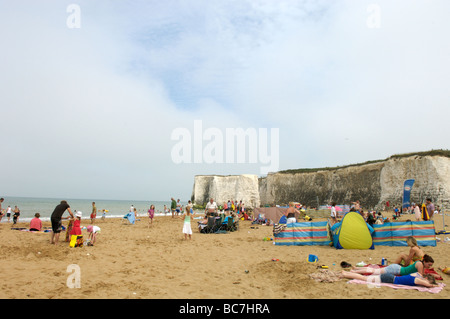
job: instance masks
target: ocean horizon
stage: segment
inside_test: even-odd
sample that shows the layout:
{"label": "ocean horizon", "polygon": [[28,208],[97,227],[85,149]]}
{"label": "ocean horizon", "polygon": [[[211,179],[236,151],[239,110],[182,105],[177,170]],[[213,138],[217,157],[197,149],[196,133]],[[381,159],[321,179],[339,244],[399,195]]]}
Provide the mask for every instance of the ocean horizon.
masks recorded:
{"label": "ocean horizon", "polygon": [[[2,206],[5,214],[0,222],[7,222],[6,210],[9,205],[13,211],[15,206],[19,207],[20,213],[19,222],[26,222],[31,220],[37,212],[39,213],[41,220],[45,221],[49,220],[52,213],[55,208],[62,200],[66,200],[70,206],[72,212],[77,211],[81,211],[83,215],[82,219],[89,219],[92,211],[92,202],[96,202],[97,214],[97,218],[101,218],[104,210],[108,210],[105,214],[106,218],[113,218],[122,217],[129,212],[132,204],[137,210],[138,216],[146,216],[151,205],[155,205],[155,216],[164,216],[164,204],[170,209],[171,202],[170,199],[166,201],[138,200],[126,200],[84,199],[70,199],[29,197],[3,196],[4,200]],[[181,203],[184,207],[188,202],[180,200]],[[66,211],[63,216],[66,217],[70,215]],[[12,222],[13,213],[9,220]]]}

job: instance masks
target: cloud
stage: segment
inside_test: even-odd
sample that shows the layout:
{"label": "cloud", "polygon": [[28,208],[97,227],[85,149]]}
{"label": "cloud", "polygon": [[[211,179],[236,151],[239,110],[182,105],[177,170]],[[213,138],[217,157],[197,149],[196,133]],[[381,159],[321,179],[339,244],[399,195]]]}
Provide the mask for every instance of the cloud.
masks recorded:
{"label": "cloud", "polygon": [[222,174],[259,173],[260,164],[175,164],[170,157],[175,142],[170,138],[173,130],[180,127],[192,129],[195,120],[202,120],[205,128],[214,127],[225,132],[225,128],[280,128],[280,169],[341,165],[386,157],[395,153],[450,147],[446,138],[450,133],[444,121],[448,117],[449,45],[445,40],[448,21],[445,16],[449,5],[444,1],[377,1],[381,19],[380,28],[370,28],[367,22],[373,12],[368,9],[372,2],[338,1],[226,1],[114,2],[106,1],[79,1],[81,28],[67,28],[67,5],[56,1],[41,3],[30,1],[0,5],[0,32],[6,49],[0,51],[0,58],[4,63],[0,77],[0,102],[3,121],[0,130],[2,153],[1,166],[6,168],[2,179],[10,182],[4,191],[10,195],[92,197],[139,199],[165,199],[171,196],[190,197],[194,174]]}

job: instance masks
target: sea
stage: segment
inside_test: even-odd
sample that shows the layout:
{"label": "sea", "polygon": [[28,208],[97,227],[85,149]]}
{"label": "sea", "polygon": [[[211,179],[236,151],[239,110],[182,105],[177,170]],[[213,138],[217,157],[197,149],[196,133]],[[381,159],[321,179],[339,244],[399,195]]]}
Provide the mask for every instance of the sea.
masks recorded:
{"label": "sea", "polygon": [[[170,209],[171,201],[153,201],[131,200],[111,200],[89,199],[34,198],[30,197],[15,197],[1,196],[5,199],[2,205],[2,210],[6,210],[9,205],[13,210],[16,205],[20,211],[19,222],[24,222],[31,221],[35,214],[39,212],[41,221],[49,221],[52,213],[54,209],[62,200],[66,200],[70,206],[72,212],[81,211],[83,216],[82,219],[90,219],[90,215],[92,211],[92,202],[96,202],[97,214],[97,218],[102,218],[103,210],[107,211],[104,217],[111,218],[123,217],[129,212],[132,205],[136,208],[138,216],[146,216],[151,205],[155,205],[155,216],[159,216],[170,215],[164,213],[164,204]],[[7,222],[7,218],[5,214],[1,222]],[[66,217],[70,215],[66,211],[63,216]],[[184,207],[187,203],[181,202]],[[12,223],[12,214],[10,220]]]}

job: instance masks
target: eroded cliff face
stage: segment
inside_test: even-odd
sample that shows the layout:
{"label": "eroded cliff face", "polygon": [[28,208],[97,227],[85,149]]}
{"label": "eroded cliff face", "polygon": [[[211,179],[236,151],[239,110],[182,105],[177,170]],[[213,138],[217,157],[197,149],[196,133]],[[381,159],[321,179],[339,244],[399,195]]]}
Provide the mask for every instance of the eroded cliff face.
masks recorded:
{"label": "eroded cliff face", "polygon": [[421,203],[427,197],[431,197],[434,203],[443,207],[450,207],[450,158],[439,156],[411,156],[402,158],[392,158],[382,162],[329,170],[319,170],[314,172],[298,173],[289,173],[283,172],[273,173],[258,179],[256,175],[224,176],[196,176],[194,186],[192,198],[195,203],[206,203],[209,197],[213,197],[218,203],[230,199],[243,200],[246,205],[256,207],[260,205],[286,204],[291,201],[297,201],[310,206],[328,204],[334,201],[339,204],[349,204],[354,201],[359,200],[364,207],[369,208],[382,209],[388,200],[392,204],[401,205],[403,190],[403,184],[406,179],[416,179],[411,194],[411,201]]}
{"label": "eroded cliff face", "polygon": [[307,173],[298,173],[294,174],[282,173],[278,173],[270,174],[266,177],[260,179],[259,187],[261,203],[264,205],[269,204],[287,203],[290,201],[295,201],[314,207],[334,201],[339,204],[348,203],[359,199],[363,203],[373,203],[377,202],[381,196],[380,174],[383,164],[379,163],[355,167]]}
{"label": "eroded cliff face", "polygon": [[411,178],[416,180],[411,193],[411,201],[418,203],[422,203],[427,197],[431,197],[434,203],[446,207],[450,207],[450,158],[438,156],[414,156],[400,159],[392,159],[385,162],[383,168],[380,173],[381,196],[378,204],[380,205],[388,200],[391,202],[395,202],[399,203],[403,193],[403,187],[404,180]]}
{"label": "eroded cliff face", "polygon": [[245,206],[254,207],[260,207],[260,202],[258,184],[258,175],[237,175],[227,176],[205,175],[197,175],[195,178],[193,190],[191,199],[194,204],[202,205],[207,203],[212,197],[218,205],[221,205],[229,200],[238,201],[242,200]]}

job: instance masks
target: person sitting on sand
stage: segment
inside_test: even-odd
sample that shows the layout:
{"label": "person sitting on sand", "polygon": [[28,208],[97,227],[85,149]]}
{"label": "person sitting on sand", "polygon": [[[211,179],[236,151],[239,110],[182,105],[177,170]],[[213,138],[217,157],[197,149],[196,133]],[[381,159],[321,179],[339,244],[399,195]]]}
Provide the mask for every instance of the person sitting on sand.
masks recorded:
{"label": "person sitting on sand", "polygon": [[422,250],[418,245],[417,241],[414,237],[410,236],[406,238],[406,241],[408,246],[410,247],[409,254],[402,254],[395,259],[394,263],[402,265],[407,266],[415,262],[416,261],[422,260],[425,254]]}
{"label": "person sitting on sand", "polygon": [[[411,274],[417,272],[423,276],[424,276],[424,269],[429,269],[433,266],[434,262],[433,258],[425,253],[422,260],[417,261],[412,264],[408,266],[404,267],[398,264],[390,264],[389,266],[382,268],[360,267],[356,267],[351,270],[351,272],[362,274],[368,274],[381,275],[387,273],[397,276],[402,276]],[[431,274],[435,277],[439,277],[439,275]]]}
{"label": "person sitting on sand", "polygon": [[384,218],[381,212],[378,212],[375,224],[383,224],[384,222]]}
{"label": "person sitting on sand", "polygon": [[198,229],[200,233],[207,225],[208,223],[208,216],[209,215],[205,214],[203,219],[200,221],[198,221]]}
{"label": "person sitting on sand", "polygon": [[42,221],[40,219],[40,214],[38,213],[36,213],[34,218],[30,221],[30,231],[41,231],[42,229]]}
{"label": "person sitting on sand", "polygon": [[393,284],[413,286],[436,287],[437,285],[434,277],[430,274],[423,276],[417,272],[410,274],[401,276],[393,275],[395,274],[386,273],[375,275],[365,276],[361,274],[347,271],[342,271],[341,275],[345,278],[366,281],[370,284],[383,283],[389,283]]}

